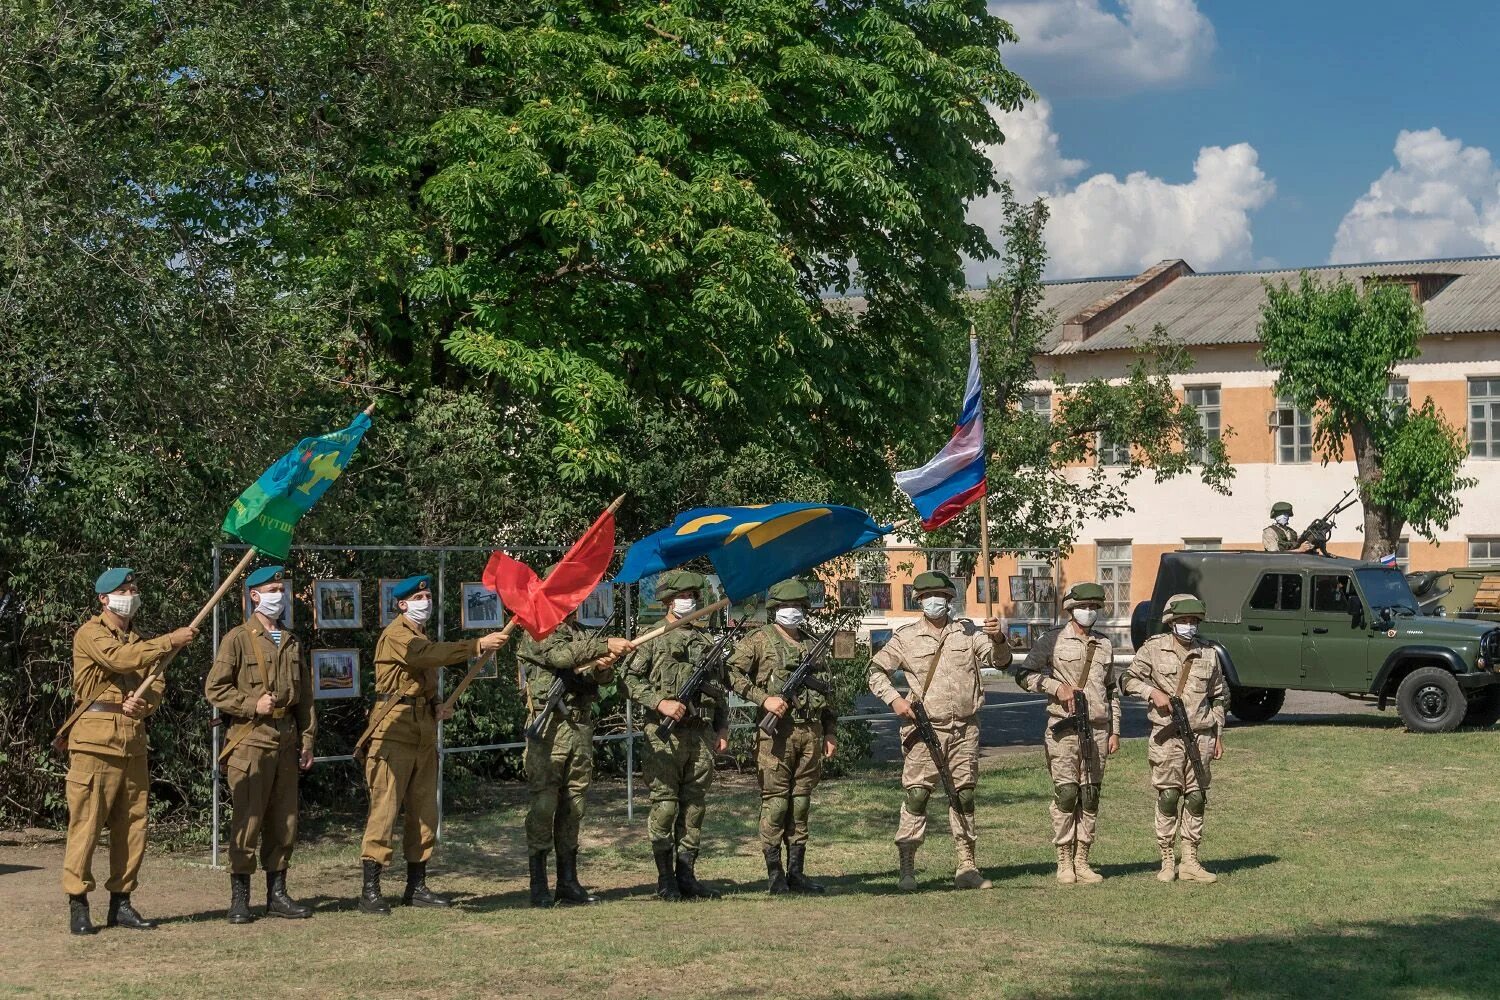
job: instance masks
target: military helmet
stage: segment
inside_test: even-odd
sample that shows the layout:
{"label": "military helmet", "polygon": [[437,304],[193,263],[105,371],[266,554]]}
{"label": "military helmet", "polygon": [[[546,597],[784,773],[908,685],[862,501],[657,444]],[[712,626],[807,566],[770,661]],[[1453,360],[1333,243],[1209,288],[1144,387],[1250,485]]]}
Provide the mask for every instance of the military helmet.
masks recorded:
{"label": "military helmet", "polygon": [[1290,517],[1293,513],[1293,507],[1289,502],[1283,501],[1279,501],[1274,503],[1271,509],[1271,515],[1273,518],[1284,514]]}
{"label": "military helmet", "polygon": [[776,583],[769,588],[766,606],[769,609],[795,604],[810,605],[810,594],[805,584],[795,579],[790,579]]}
{"label": "military helmet", "polygon": [[663,600],[688,591],[699,596],[706,585],[705,577],[699,573],[683,570],[671,570],[658,575],[655,593],[658,600]]}
{"label": "military helmet", "polygon": [[1206,608],[1201,599],[1189,593],[1183,593],[1172,596],[1167,602],[1162,617],[1163,624],[1170,625],[1178,618],[1188,616],[1202,618],[1206,617]]}
{"label": "military helmet", "polygon": [[957,597],[957,590],[953,581],[947,574],[939,571],[926,571],[916,576],[913,582],[913,591],[917,594],[934,591],[945,592],[950,597]]}
{"label": "military helmet", "polygon": [[1092,603],[1102,604],[1105,599],[1105,592],[1103,587],[1095,582],[1080,582],[1068,590],[1064,596],[1063,610],[1068,611],[1081,604]]}

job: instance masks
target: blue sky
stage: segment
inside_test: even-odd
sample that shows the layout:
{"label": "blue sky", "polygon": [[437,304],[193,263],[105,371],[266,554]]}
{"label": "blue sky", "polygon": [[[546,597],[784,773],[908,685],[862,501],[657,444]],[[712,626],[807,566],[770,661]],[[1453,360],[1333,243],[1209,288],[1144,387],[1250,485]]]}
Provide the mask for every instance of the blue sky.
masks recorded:
{"label": "blue sky", "polygon": [[[1005,126],[1011,141],[990,151],[998,169],[1027,194],[1045,194],[1054,205],[1052,277],[1125,272],[1164,256],[1182,256],[1200,270],[1500,252],[1500,175],[1488,153],[1500,147],[1500,118],[1495,109],[1493,65],[1500,36],[1500,4],[1463,2],[1409,4],[1261,0],[992,0],[992,9],[1012,20],[1023,39],[1007,53],[1044,99]],[[973,214],[982,224],[994,221],[981,203]]]}

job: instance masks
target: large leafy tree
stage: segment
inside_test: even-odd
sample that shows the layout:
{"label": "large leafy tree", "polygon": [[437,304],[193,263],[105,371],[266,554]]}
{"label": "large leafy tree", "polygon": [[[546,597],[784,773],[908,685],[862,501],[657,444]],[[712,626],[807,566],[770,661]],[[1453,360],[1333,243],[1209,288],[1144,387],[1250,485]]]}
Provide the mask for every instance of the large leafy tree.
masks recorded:
{"label": "large leafy tree", "polygon": [[1445,421],[1429,396],[1416,406],[1388,396],[1395,365],[1418,357],[1426,326],[1422,310],[1404,284],[1368,283],[1363,293],[1343,275],[1324,285],[1304,271],[1297,286],[1269,283],[1259,329],[1264,363],[1279,371],[1276,389],[1313,414],[1315,442],[1324,463],[1343,460],[1347,446],[1354,454],[1357,487],[1363,506],[1363,558],[1374,559],[1394,552],[1406,524],[1431,541],[1459,511],[1458,494],[1477,482],[1460,474],[1466,451],[1463,433]]}

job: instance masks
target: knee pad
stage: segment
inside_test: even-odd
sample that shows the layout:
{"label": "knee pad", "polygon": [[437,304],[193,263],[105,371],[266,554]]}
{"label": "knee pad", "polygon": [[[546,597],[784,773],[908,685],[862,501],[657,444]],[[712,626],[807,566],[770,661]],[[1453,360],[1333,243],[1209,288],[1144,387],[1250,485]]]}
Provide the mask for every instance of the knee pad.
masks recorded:
{"label": "knee pad", "polygon": [[1057,784],[1054,789],[1054,801],[1059,810],[1065,813],[1071,813],[1076,810],[1080,795],[1080,785],[1073,783]]}
{"label": "knee pad", "polygon": [[1177,788],[1164,788],[1158,790],[1158,800],[1157,807],[1160,814],[1175,816],[1182,797],[1182,790]]}
{"label": "knee pad", "polygon": [[544,814],[555,814],[559,807],[559,797],[555,789],[548,789],[534,794],[532,801],[532,808]]}
{"label": "knee pad", "polygon": [[916,816],[925,816],[931,789],[919,786],[910,786],[905,789],[905,798],[904,805],[907,812]]}
{"label": "knee pad", "polygon": [[783,797],[769,797],[762,800],[762,810],[770,825],[778,828],[784,826],[789,806],[788,800]]}
{"label": "knee pad", "polygon": [[811,800],[810,796],[800,796],[793,796],[790,802],[790,811],[793,822],[800,825],[806,823],[809,817]]}
{"label": "knee pad", "polygon": [[1187,811],[1196,817],[1202,817],[1206,806],[1206,793],[1201,790],[1194,790],[1186,794],[1183,799],[1184,806]]}
{"label": "knee pad", "polygon": [[959,811],[966,813],[973,813],[975,810],[976,802],[975,789],[971,787],[957,790],[957,803]]}
{"label": "knee pad", "polygon": [[1092,814],[1097,813],[1100,799],[1100,786],[1096,784],[1088,784],[1081,787],[1080,794],[1083,811]]}

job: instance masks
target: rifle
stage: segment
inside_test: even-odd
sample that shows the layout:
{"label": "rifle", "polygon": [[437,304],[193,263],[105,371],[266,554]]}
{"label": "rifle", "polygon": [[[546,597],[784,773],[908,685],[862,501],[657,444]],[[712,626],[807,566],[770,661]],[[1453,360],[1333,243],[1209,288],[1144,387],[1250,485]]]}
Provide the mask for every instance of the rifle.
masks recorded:
{"label": "rifle", "polygon": [[[725,694],[723,689],[717,682],[728,655],[730,644],[740,631],[739,627],[728,627],[718,638],[705,655],[694,672],[681,687],[673,699],[689,707],[684,719],[693,714],[694,703],[704,690],[721,697]],[[669,717],[657,726],[657,735],[663,739],[669,737],[678,721]]]}
{"label": "rifle", "polygon": [[1312,521],[1300,535],[1297,544],[1299,546],[1311,542],[1313,551],[1325,557],[1329,556],[1327,545],[1335,524],[1334,518],[1357,501],[1351,498],[1356,491],[1352,487],[1330,509],[1325,515]]}
{"label": "rifle", "polygon": [[[781,687],[778,696],[786,703],[789,714],[793,703],[801,694],[804,689],[811,689],[827,697],[832,695],[833,690],[827,681],[815,675],[823,666],[823,660],[836,633],[835,629],[829,628],[819,637],[811,648],[802,653],[797,666]],[[767,711],[758,724],[759,729],[772,738],[776,736],[782,717]]]}
{"label": "rifle", "polygon": [[1059,738],[1072,731],[1077,733],[1079,742],[1079,752],[1089,778],[1093,778],[1096,764],[1097,746],[1089,716],[1088,700],[1082,689],[1074,691],[1074,708],[1071,714],[1056,722],[1050,727],[1054,738]]}
{"label": "rifle", "polygon": [[[560,706],[565,695],[579,682],[576,668],[573,670],[553,671],[554,676],[542,709],[532,723],[525,728],[525,736],[530,739],[539,739],[548,726],[551,717]],[[596,642],[613,623],[620,612],[623,602],[617,602],[614,610],[602,625],[592,631],[588,638]],[[586,667],[593,666],[591,661]]]}
{"label": "rifle", "polygon": [[1189,722],[1183,701],[1180,696],[1169,696],[1173,727],[1178,737],[1182,740],[1188,761],[1192,768],[1199,790],[1206,795],[1208,782],[1196,737]]}
{"label": "rifle", "polygon": [[943,752],[935,730],[923,702],[919,699],[911,699],[909,703],[915,715],[914,731],[905,742],[905,749],[909,749],[918,739],[925,744],[937,771],[950,807],[961,819],[965,815],[960,806],[958,794],[947,760]]}

